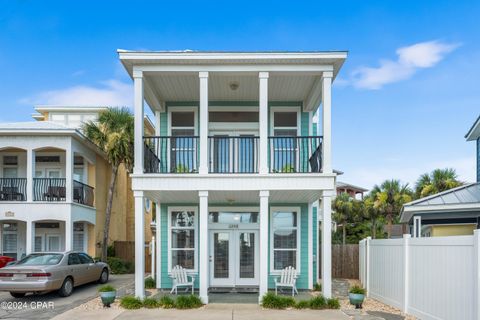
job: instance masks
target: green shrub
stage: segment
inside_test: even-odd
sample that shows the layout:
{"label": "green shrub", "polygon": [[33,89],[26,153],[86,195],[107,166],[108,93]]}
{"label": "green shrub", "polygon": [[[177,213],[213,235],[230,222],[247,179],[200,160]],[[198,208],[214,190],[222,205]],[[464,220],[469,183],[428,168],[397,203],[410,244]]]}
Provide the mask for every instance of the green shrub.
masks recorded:
{"label": "green shrub", "polygon": [[313,289],[315,291],[321,291],[322,289],[322,285],[318,283],[315,283]]}
{"label": "green shrub", "polygon": [[313,309],[324,309],[327,307],[327,303],[326,299],[322,296],[318,296],[311,299],[310,300],[310,308]]}
{"label": "green shrub", "polygon": [[109,292],[116,291],[116,290],[113,286],[109,285],[105,285],[101,286],[98,290],[98,292]]}
{"label": "green shrub", "polygon": [[134,271],[134,266],[132,263],[128,262],[116,257],[107,257],[107,262],[110,267],[112,274],[120,274],[133,273]]}
{"label": "green shrub", "polygon": [[155,279],[154,279],[151,277],[147,277],[145,280],[145,288],[148,289],[152,289],[156,288],[156,283]]}
{"label": "green shrub", "polygon": [[167,309],[175,308],[175,301],[169,296],[162,296],[158,302],[161,307]]}
{"label": "green shrub", "polygon": [[107,257],[115,257],[115,249],[113,245],[111,245],[107,247]]}
{"label": "green shrub", "polygon": [[177,309],[192,309],[201,307],[203,304],[201,300],[198,296],[193,295],[189,295],[187,296],[179,296],[176,300],[175,304]]}
{"label": "green shrub", "polygon": [[143,302],[139,299],[133,296],[125,296],[121,298],[120,302],[120,306],[126,309],[139,309],[143,306]]}
{"label": "green shrub", "polygon": [[340,309],[340,303],[338,299],[336,298],[331,298],[327,300],[327,305],[329,309]]}
{"label": "green shrub", "polygon": [[150,309],[159,308],[160,306],[160,302],[153,298],[145,298],[143,301],[143,306]]}
{"label": "green shrub", "polygon": [[306,309],[310,307],[310,301],[306,300],[300,300],[302,301],[298,301],[295,306],[296,309]]}
{"label": "green shrub", "polygon": [[262,297],[262,305],[264,308],[275,309],[284,309],[289,307],[293,307],[297,304],[296,303],[293,297],[278,296],[273,293],[269,292]]}
{"label": "green shrub", "polygon": [[363,288],[357,285],[356,285],[352,287],[351,287],[349,291],[349,293],[356,294],[365,294],[366,290]]}

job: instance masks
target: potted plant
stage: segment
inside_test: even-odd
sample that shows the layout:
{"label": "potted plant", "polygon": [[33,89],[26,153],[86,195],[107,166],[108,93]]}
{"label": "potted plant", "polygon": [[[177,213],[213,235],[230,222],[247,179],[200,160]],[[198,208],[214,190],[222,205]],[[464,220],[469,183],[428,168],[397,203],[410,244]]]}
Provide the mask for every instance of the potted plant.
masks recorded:
{"label": "potted plant", "polygon": [[366,290],[363,288],[357,285],[354,286],[349,289],[349,300],[351,304],[356,306],[356,310],[362,308],[362,304],[365,298],[365,296]]}
{"label": "potted plant", "polygon": [[99,291],[102,303],[103,303],[104,307],[110,307],[111,304],[115,301],[116,295],[116,290],[113,286],[109,285],[105,285],[101,287],[100,287],[98,291]]}

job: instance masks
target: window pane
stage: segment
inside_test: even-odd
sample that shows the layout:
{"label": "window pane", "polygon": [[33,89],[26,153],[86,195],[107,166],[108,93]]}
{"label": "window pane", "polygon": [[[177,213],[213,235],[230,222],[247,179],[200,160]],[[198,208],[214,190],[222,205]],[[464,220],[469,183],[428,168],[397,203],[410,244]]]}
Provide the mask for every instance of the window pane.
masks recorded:
{"label": "window pane", "polygon": [[4,223],[3,226],[3,231],[17,231],[17,224],[15,223]]}
{"label": "window pane", "polygon": [[[194,136],[194,129],[172,129],[171,132],[172,132],[172,136],[190,136],[188,137]],[[192,140],[194,139],[189,139]]]}
{"label": "window pane", "polygon": [[4,168],[3,171],[3,178],[17,178],[17,168]]}
{"label": "window pane", "polygon": [[297,225],[297,212],[274,212],[273,215],[273,225],[274,229],[279,228],[289,228],[296,227]]}
{"label": "window pane", "polygon": [[18,157],[16,156],[3,156],[3,164],[6,165],[17,165],[18,163]]}
{"label": "window pane", "polygon": [[73,226],[74,231],[84,231],[84,223],[80,222],[75,222]]}
{"label": "window pane", "polygon": [[258,122],[259,120],[259,113],[257,112],[209,112],[209,121],[212,122]]}
{"label": "window pane", "polygon": [[193,227],[194,225],[194,216],[195,216],[193,211],[172,211],[171,216],[171,226],[174,227]]}
{"label": "window pane", "polygon": [[6,252],[16,252],[17,250],[17,234],[15,233],[10,233],[6,234],[3,234],[3,251]]}
{"label": "window pane", "polygon": [[296,269],[296,251],[292,250],[293,251],[279,251],[275,250],[274,253],[274,269],[277,270],[281,270],[287,267],[291,266]]}
{"label": "window pane", "polygon": [[[295,129],[275,129],[274,132],[274,136],[277,137],[296,137],[297,135],[297,130]],[[275,143],[278,143],[282,145],[288,144],[292,144],[296,143],[296,140],[292,139],[284,139],[286,140],[281,139],[277,139],[274,141],[278,141]]]}
{"label": "window pane", "polygon": [[214,223],[230,224],[247,223],[258,223],[258,213],[256,212],[209,212],[209,222]]}
{"label": "window pane", "polygon": [[83,232],[75,232],[73,235],[73,250],[76,251],[84,251],[84,236]]}
{"label": "window pane", "polygon": [[274,115],[274,126],[277,127],[297,127],[297,112],[275,112]]}
{"label": "window pane", "polygon": [[274,247],[275,249],[279,248],[284,249],[293,249],[297,248],[297,231],[295,230],[275,230],[274,233]]}
{"label": "window pane", "polygon": [[173,250],[172,253],[172,267],[179,265],[187,269],[193,269],[195,268],[194,261],[194,250]]}
{"label": "window pane", "polygon": [[42,237],[40,236],[35,236],[34,249],[35,247],[34,251],[36,252],[40,252],[43,251],[43,247],[42,246],[43,242],[42,241]]}
{"label": "window pane", "polygon": [[194,248],[195,241],[194,236],[194,230],[181,230],[173,229],[172,232],[172,240],[171,245],[172,249],[178,248],[182,249],[183,248]]}
{"label": "window pane", "polygon": [[172,127],[194,127],[194,112],[172,112],[171,114],[172,120],[171,118],[171,123]]}

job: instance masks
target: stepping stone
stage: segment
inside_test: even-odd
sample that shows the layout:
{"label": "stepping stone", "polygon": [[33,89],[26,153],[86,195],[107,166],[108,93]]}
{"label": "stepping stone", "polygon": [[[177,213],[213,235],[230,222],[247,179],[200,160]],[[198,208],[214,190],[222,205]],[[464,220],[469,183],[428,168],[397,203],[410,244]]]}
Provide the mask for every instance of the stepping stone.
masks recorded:
{"label": "stepping stone", "polygon": [[378,311],[368,311],[367,313],[370,315],[383,318],[383,319],[388,320],[401,320],[405,319],[405,317],[401,315]]}

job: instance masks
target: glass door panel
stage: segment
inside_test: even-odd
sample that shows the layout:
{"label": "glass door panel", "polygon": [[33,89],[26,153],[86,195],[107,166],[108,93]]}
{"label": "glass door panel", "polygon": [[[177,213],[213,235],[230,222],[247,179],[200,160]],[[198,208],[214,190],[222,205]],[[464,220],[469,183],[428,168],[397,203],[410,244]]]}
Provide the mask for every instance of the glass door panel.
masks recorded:
{"label": "glass door panel", "polygon": [[248,230],[237,230],[235,237],[237,241],[236,246],[237,250],[236,255],[236,275],[235,284],[241,286],[259,286],[258,267],[258,231]]}
{"label": "glass door panel", "polygon": [[212,286],[234,286],[234,268],[232,259],[234,256],[232,253],[234,248],[233,243],[232,231],[227,230],[223,231],[211,231],[210,241],[211,245],[210,250],[210,281]]}

